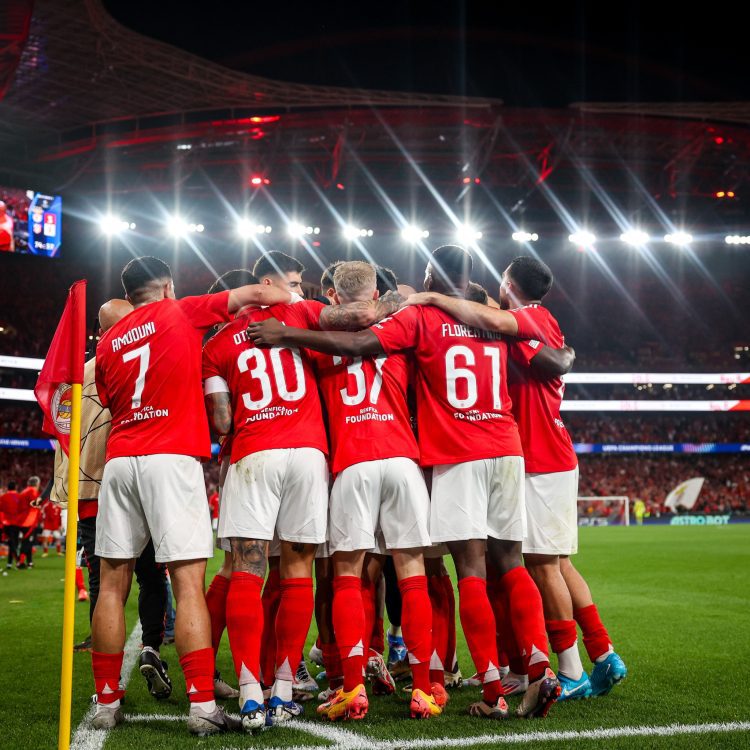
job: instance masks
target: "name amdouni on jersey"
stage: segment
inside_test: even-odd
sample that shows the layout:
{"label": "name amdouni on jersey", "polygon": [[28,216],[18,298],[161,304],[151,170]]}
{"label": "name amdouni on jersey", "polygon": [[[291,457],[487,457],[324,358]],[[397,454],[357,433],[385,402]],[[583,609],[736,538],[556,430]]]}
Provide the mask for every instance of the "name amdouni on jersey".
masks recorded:
{"label": "name amdouni on jersey", "polygon": [[111,342],[113,352],[116,352],[124,346],[141,340],[155,333],[156,330],[154,322],[146,322],[127,331],[124,335],[113,338]]}
{"label": "name amdouni on jersey", "polygon": [[503,333],[484,330],[461,324],[442,323],[441,328],[441,336],[447,337],[476,338],[490,340],[503,340]]}

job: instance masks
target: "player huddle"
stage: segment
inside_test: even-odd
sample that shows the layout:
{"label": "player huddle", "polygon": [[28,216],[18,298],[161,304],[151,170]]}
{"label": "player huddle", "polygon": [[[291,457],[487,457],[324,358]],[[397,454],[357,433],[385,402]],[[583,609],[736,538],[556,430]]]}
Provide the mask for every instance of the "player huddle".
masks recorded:
{"label": "player huddle", "polygon": [[[330,304],[299,298],[302,265],[280,252],[264,255],[252,270],[225,273],[205,296],[176,299],[169,268],[156,258],[133,259],[123,271],[123,285],[134,310],[104,333],[97,348],[96,382],[101,402],[113,412],[97,525],[96,554],[102,558],[100,591],[92,624],[93,664],[98,706],[93,726],[108,729],[121,721],[119,676],[125,639],[124,607],[134,562],[151,538],[157,562],[167,563],[177,602],[176,643],[190,701],[189,730],[202,735],[235,728],[253,732],[303,713],[293,687],[314,610],[329,684],[317,713],[328,719],[362,719],[369,711],[364,672],[374,674],[381,693],[395,688],[381,657],[369,645],[378,641],[375,591],[386,555],[392,558],[402,605],[401,627],[411,674],[410,716],[437,717],[449,701],[444,684],[454,682],[453,590],[441,561],[444,554],[452,555],[458,578],[460,620],[475,667],[482,697],[468,709],[474,717],[507,719],[506,695],[522,694],[517,716],[545,716],[554,701],[603,694],[626,675],[584,582],[568,559],[577,549],[577,460],[559,413],[564,375],[575,358],[552,315],[540,303],[552,284],[550,269],[532,257],[515,258],[503,274],[500,309],[486,305],[470,285],[472,258],[462,247],[442,246],[432,254],[425,273],[425,294],[378,293],[384,272],[364,262],[339,262],[325,272],[321,285]],[[204,598],[205,560],[212,556],[213,539],[200,462],[210,456],[209,424],[222,437],[222,488],[217,537],[227,559]],[[239,723],[214,703],[214,659],[225,623],[239,684]],[[576,621],[594,667],[589,679],[578,656]],[[558,675],[550,669],[548,639],[558,656]],[[219,326],[201,350],[204,333]],[[313,567],[319,576],[314,598]]]}

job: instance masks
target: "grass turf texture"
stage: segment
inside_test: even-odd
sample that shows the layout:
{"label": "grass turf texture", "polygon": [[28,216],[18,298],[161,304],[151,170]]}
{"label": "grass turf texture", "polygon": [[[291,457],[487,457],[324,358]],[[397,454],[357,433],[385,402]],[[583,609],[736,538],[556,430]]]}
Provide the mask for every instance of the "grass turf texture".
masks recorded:
{"label": "grass turf texture", "polygon": [[[750,525],[719,527],[625,527],[581,529],[581,552],[574,561],[588,580],[614,643],[629,668],[629,678],[607,697],[556,705],[547,720],[495,723],[466,717],[466,706],[479,695],[477,689],[454,690],[444,717],[424,722],[406,720],[407,704],[393,697],[372,699],[367,720],[333,725],[397,747],[399,742],[422,738],[462,738],[490,734],[512,735],[535,731],[589,730],[604,727],[708,723],[750,720],[750,689],[743,675],[750,651],[749,571]],[[34,570],[12,571],[0,580],[0,630],[3,669],[0,673],[0,715],[2,719],[2,748],[53,748],[57,745],[63,558],[39,556]],[[105,750],[156,748],[284,747],[333,744],[295,727],[268,730],[257,737],[235,734],[197,740],[190,737],[182,721],[136,722],[119,727],[107,736]],[[556,748],[599,746],[610,748],[745,748],[750,746],[750,734],[737,732],[705,735],[545,742]],[[187,700],[174,646],[162,648],[175,685],[172,698],[159,702],[151,698],[139,673],[135,669],[127,691],[126,715],[186,714]],[[89,653],[74,654],[74,692],[72,726],[74,731],[88,709],[93,687]],[[88,604],[76,604],[76,641],[88,634]],[[236,684],[226,641],[220,650],[218,666],[231,684]],[[464,639],[459,640],[459,660],[465,677],[474,672]],[[128,631],[136,621],[135,594],[128,604]],[[310,721],[321,724],[314,716],[315,701],[305,707]],[[209,563],[210,575],[218,566],[218,556]],[[228,709],[237,712],[236,702],[228,701]],[[305,654],[315,636],[311,630]]]}

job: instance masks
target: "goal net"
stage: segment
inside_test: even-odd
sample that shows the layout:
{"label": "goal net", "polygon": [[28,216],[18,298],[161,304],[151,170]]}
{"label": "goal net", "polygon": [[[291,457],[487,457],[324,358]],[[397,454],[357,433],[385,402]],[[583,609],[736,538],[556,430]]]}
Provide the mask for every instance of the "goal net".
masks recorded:
{"label": "goal net", "polygon": [[578,497],[577,503],[578,511],[578,526],[596,526],[629,525],[629,496],[605,496],[603,497]]}

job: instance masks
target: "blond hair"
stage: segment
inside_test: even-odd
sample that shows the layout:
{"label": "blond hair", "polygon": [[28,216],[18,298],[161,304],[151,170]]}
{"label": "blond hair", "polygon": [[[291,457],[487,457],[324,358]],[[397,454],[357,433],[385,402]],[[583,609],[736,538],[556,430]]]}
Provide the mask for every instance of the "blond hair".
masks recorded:
{"label": "blond hair", "polygon": [[361,261],[342,262],[336,269],[334,275],[334,284],[336,292],[343,301],[359,301],[371,298],[376,289],[376,270],[371,264]]}

